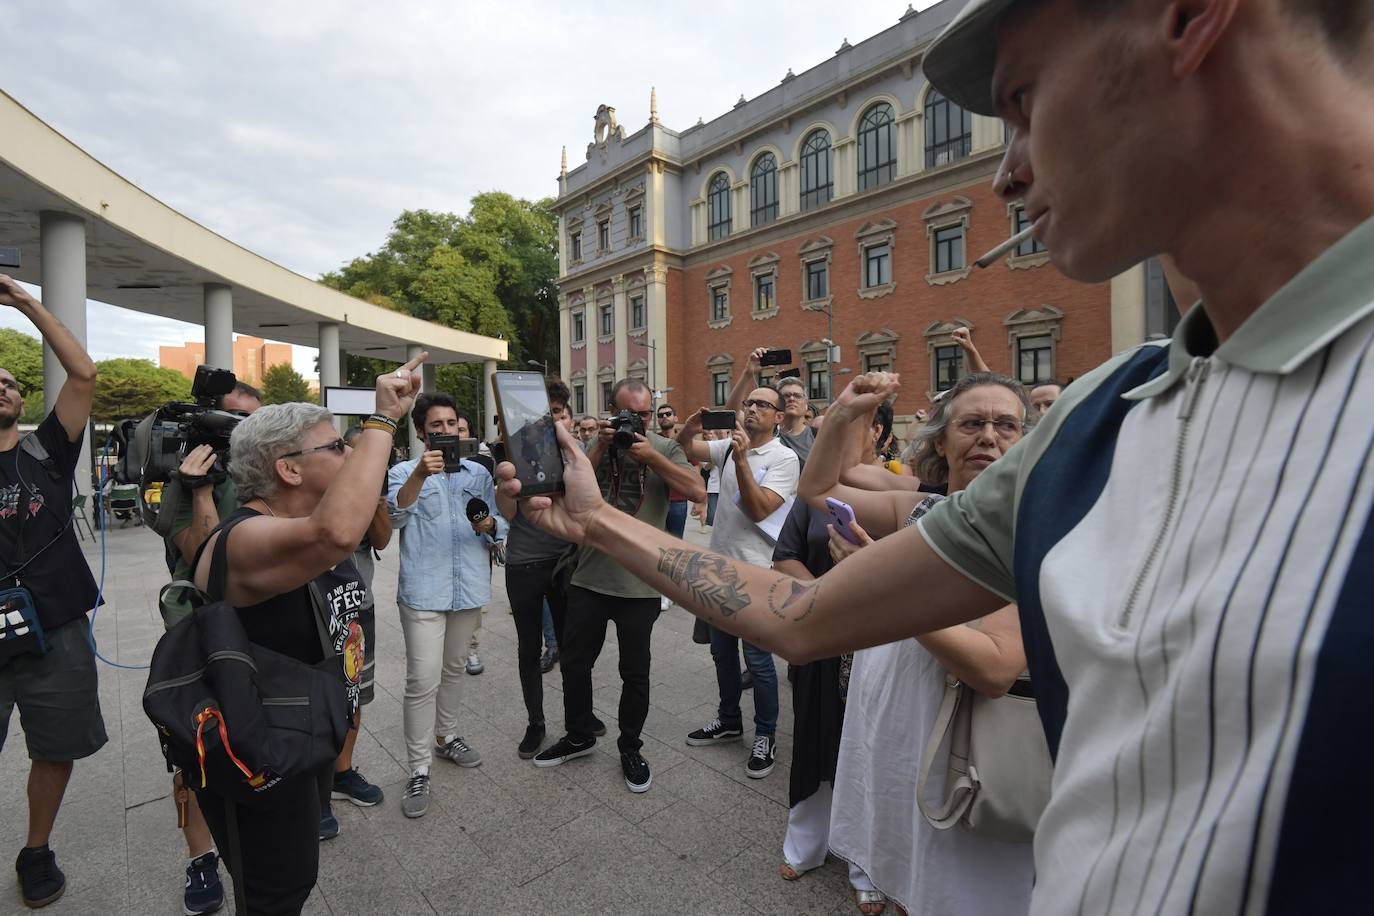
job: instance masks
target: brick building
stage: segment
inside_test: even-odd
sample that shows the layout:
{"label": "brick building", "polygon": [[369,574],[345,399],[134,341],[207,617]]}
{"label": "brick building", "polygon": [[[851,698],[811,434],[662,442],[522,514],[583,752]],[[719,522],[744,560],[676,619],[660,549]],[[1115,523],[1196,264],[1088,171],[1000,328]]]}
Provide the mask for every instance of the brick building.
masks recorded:
{"label": "brick building", "polygon": [[[233,371],[238,380],[259,387],[267,370],[275,365],[292,363],[292,344],[270,343],[261,338],[248,335],[237,335],[233,341]],[[159,346],[159,363],[161,367],[174,369],[189,379],[193,379],[196,367],[205,362],[205,344],[200,342],[187,342],[181,347]]]}
{"label": "brick building", "polygon": [[904,387],[896,410],[908,415],[965,371],[952,332],[966,326],[990,367],[1028,381],[1079,376],[1115,352],[1173,327],[1173,306],[1156,265],[1143,265],[1107,283],[1086,286],[1063,278],[1033,242],[988,270],[973,269],[971,261],[1021,227],[1024,215],[991,193],[991,179],[1004,152],[1003,124],[959,109],[930,87],[920,70],[922,51],[965,2],[945,0],[858,44],[843,43],[834,56],[752,100],[740,99],[728,114],[678,133],[660,124],[652,91],[649,123],[628,136],[607,105],[598,110],[584,165],[568,170],[566,149],[559,181],[561,372],[573,387],[576,413],[605,412],[612,381],[628,375],[648,380],[683,412],[720,403],[751,348],[789,347],[814,402],[823,405],[852,373],[882,368],[902,372]]}

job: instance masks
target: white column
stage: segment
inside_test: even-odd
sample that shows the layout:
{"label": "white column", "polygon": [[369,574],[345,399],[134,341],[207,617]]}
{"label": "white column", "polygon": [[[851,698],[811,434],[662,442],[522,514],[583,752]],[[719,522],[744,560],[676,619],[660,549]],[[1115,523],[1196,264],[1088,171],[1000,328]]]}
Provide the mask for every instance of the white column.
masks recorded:
{"label": "white column", "polygon": [[857,184],[856,165],[857,141],[852,138],[844,138],[837,141],[834,146],[834,151],[832,180],[833,184],[833,195],[835,199],[846,197],[855,193]]}
{"label": "white column", "polygon": [[596,301],[596,290],[594,284],[583,288],[584,315],[585,363],[588,414],[599,415],[604,408],[600,401],[600,383],[598,377],[599,345],[598,341],[599,329],[598,305]]}
{"label": "white column", "polygon": [[571,311],[566,295],[559,295],[559,315],[560,361],[559,376],[566,381],[570,379],[572,371],[571,350]]}
{"label": "white column", "polygon": [[[409,450],[411,458],[417,458],[423,453],[418,432],[413,422],[409,426]],[[408,344],[407,349],[407,361],[413,360],[419,357],[425,348],[417,344]],[[422,372],[422,386],[424,376]]]}
{"label": "white column", "polygon": [[494,390],[492,382],[492,375],[497,369],[497,361],[493,359],[483,360],[481,380],[483,396],[483,416],[481,420],[483,427],[481,437],[484,441],[494,438],[498,428],[494,422],[497,415],[496,411]]}
{"label": "white column", "polygon": [[612,278],[614,321],[613,327],[615,334],[614,341],[615,367],[617,379],[626,377],[628,373],[629,359],[629,313],[625,288],[625,280],[623,276]]}
{"label": "white column", "polygon": [[[340,386],[341,372],[339,342],[339,327],[337,323],[329,322],[318,322],[318,349],[320,400],[324,404],[325,388],[336,387]],[[344,429],[345,420],[341,417],[336,417],[334,421],[336,428]],[[209,350],[207,339],[207,355]]]}
{"label": "white column", "polygon": [[649,360],[652,386],[655,390],[661,390],[667,386],[669,344],[667,331],[666,294],[667,269],[660,266],[653,266],[645,270],[648,317],[648,334],[651,342],[656,347],[655,351],[645,351]]}
{"label": "white column", "polygon": [[209,283],[203,285],[205,352],[206,364],[216,368],[234,370],[233,350],[233,313],[231,288],[225,284]]}
{"label": "white column", "polygon": [[[86,265],[85,223],[81,218],[55,211],[42,211],[40,215],[41,300],[48,311],[68,329],[83,348],[87,348]],[[45,340],[43,351],[43,366],[45,410],[51,412],[68,375]],[[88,449],[83,445],[74,478],[81,492],[90,493],[93,487]]]}

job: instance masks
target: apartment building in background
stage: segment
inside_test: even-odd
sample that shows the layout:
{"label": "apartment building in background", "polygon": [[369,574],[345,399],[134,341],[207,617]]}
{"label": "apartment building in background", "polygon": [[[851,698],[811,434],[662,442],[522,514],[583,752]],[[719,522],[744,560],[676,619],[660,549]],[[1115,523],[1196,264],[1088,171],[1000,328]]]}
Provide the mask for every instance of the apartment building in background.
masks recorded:
{"label": "apartment building in background", "polygon": [[[254,386],[260,386],[266,371],[275,365],[292,363],[292,345],[283,343],[270,343],[261,338],[247,335],[237,335],[233,342],[233,366],[220,368],[231,368],[238,380]],[[187,342],[179,347],[159,346],[159,366],[173,369],[193,380],[196,367],[205,362],[205,344],[200,342]]]}

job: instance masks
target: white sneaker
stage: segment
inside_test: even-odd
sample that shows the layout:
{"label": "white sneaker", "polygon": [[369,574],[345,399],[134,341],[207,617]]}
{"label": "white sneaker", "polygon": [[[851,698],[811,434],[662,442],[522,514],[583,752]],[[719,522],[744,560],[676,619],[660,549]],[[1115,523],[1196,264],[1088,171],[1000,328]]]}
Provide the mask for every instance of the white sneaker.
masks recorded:
{"label": "white sneaker", "polygon": [[660,607],[661,612],[665,612],[673,605],[673,601],[666,595],[661,597]]}
{"label": "white sneaker", "polygon": [[468,655],[466,669],[466,673],[470,675],[478,675],[484,672],[484,666],[476,650],[471,650]]}

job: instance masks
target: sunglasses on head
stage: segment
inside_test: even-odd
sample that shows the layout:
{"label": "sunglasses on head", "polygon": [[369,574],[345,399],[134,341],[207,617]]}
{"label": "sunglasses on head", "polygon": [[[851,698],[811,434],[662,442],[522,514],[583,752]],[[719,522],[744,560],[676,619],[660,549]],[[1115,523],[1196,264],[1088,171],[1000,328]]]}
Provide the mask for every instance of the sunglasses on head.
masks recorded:
{"label": "sunglasses on head", "polygon": [[281,455],[280,458],[287,458],[301,456],[312,452],[329,451],[333,451],[341,455],[344,453],[347,446],[343,439],[339,438],[331,442],[318,446],[295,451]]}

